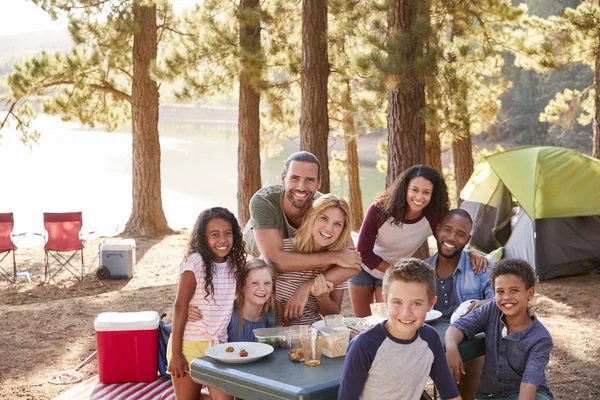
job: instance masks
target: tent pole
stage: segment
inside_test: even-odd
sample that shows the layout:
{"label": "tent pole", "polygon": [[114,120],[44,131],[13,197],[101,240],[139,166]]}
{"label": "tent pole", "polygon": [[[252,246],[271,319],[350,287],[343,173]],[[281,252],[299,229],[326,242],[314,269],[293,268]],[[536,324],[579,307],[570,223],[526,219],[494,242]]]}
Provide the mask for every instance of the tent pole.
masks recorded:
{"label": "tent pole", "polygon": [[536,282],[540,282],[539,263],[538,259],[537,242],[537,241],[536,219],[533,219],[533,234],[534,244],[533,248],[534,254],[534,264],[535,262],[534,268],[536,276]]}

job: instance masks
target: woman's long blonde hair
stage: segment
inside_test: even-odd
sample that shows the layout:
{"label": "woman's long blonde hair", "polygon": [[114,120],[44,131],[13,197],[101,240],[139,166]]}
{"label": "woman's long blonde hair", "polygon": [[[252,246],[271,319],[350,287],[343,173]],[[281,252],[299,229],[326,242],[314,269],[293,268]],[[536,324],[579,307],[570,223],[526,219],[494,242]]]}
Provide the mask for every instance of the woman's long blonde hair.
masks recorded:
{"label": "woman's long blonde hair", "polygon": [[314,251],[314,247],[312,235],[312,230],[315,222],[319,214],[326,209],[330,207],[334,207],[343,211],[344,215],[344,226],[340,235],[336,241],[320,251],[337,251],[346,247],[346,243],[350,237],[350,209],[347,201],[340,197],[330,194],[326,194],[315,200],[312,207],[304,217],[302,224],[296,233],[293,251],[301,253],[310,253]]}

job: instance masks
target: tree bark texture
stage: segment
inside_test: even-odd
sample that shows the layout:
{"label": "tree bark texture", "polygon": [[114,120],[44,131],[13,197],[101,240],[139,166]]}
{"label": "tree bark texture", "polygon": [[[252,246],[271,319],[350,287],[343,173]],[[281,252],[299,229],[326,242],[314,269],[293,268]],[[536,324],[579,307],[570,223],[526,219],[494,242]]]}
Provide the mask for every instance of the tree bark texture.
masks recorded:
{"label": "tree bark texture", "polygon": [[[250,21],[240,20],[240,29],[241,65],[239,95],[238,130],[238,220],[241,226],[245,225],[250,218],[249,203],[252,196],[261,188],[260,129],[259,109],[260,103],[260,93],[255,84],[260,78],[260,65],[253,61],[260,52],[261,45],[260,40],[260,21]],[[259,9],[259,0],[240,0],[240,11]]]}
{"label": "tree bark texture", "polygon": [[300,132],[301,136],[300,146],[302,150],[311,152],[318,158],[321,164],[321,192],[326,193],[330,192],[330,184],[328,162],[328,146],[329,122],[327,104],[328,99],[327,92],[327,86],[329,71],[327,44],[327,8],[325,0],[302,0],[302,64],[301,107]]}
{"label": "tree bark texture", "polygon": [[[596,158],[600,159],[600,42],[596,48],[595,60],[594,79],[594,83],[595,93],[594,102],[595,106],[594,111],[595,113],[593,121],[593,137],[592,156]],[[600,37],[600,29],[598,29],[598,37]]]}
{"label": "tree bark texture", "polygon": [[470,178],[474,170],[471,137],[467,131],[467,134],[462,137],[456,139],[453,143],[454,172],[456,183],[456,204],[460,205],[460,192]]}
{"label": "tree bark texture", "polygon": [[443,171],[441,157],[441,145],[439,127],[437,126],[429,126],[427,130],[426,139],[426,143],[425,147],[426,151],[425,158],[425,165],[429,166],[433,168],[439,172],[440,176],[443,176]]}
{"label": "tree bark texture", "polygon": [[416,72],[415,60],[423,54],[424,39],[411,32],[412,24],[417,20],[419,7],[416,3],[421,0],[392,0],[388,15],[388,36],[392,41],[391,56],[403,65],[404,72],[393,74],[391,81],[395,82],[388,92],[387,126],[388,130],[388,166],[386,180],[386,186],[390,185],[404,170],[416,164],[421,164],[425,162],[425,122],[421,113],[425,105],[425,88],[423,76]]}
{"label": "tree bark texture", "polygon": [[[351,229],[355,231],[360,230],[364,217],[363,213],[362,194],[360,183],[359,164],[357,145],[357,135],[355,125],[354,116],[352,110],[345,109],[342,120],[342,124],[344,132],[345,144],[347,160],[347,168],[349,188],[349,202],[351,213]],[[352,105],[352,100],[350,82],[346,79],[346,86],[343,95],[343,104]]]}
{"label": "tree bark texture", "polygon": [[131,236],[145,236],[154,237],[171,232],[163,210],[161,194],[161,153],[159,140],[158,123],[159,98],[158,85],[150,76],[150,68],[157,55],[157,29],[156,6],[141,6],[141,0],[134,0],[133,7],[136,24],[133,45],[132,111],[132,147],[133,151],[132,160],[132,213],[125,227],[124,234]]}

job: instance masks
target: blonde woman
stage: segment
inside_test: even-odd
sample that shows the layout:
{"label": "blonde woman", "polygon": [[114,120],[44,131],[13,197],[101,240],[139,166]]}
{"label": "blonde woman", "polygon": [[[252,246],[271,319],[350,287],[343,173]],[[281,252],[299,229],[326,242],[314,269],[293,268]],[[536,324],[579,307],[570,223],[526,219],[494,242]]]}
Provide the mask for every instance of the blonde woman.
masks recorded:
{"label": "blonde woman", "polygon": [[[284,251],[291,251],[299,253],[310,253],[332,251],[338,251],[345,248],[350,237],[350,212],[348,203],[344,199],[331,194],[327,194],[314,201],[312,209],[305,215],[302,224],[296,233],[295,239],[284,239],[283,244]],[[285,310],[283,319],[278,312],[278,324],[311,324],[319,320],[319,315],[336,314],[340,312],[343,298],[343,290],[347,288],[347,282],[337,286],[326,280],[322,273],[328,268],[299,271],[277,273],[276,280],[276,301],[285,308],[297,291],[300,286],[310,287],[310,295],[306,301],[299,304],[305,304],[302,309],[290,310]]]}

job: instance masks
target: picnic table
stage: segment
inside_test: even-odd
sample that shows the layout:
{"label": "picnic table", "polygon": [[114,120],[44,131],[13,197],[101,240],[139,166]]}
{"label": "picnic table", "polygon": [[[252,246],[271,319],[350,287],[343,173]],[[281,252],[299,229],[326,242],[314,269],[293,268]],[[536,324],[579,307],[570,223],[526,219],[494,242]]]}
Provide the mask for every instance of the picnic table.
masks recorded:
{"label": "picnic table", "polygon": [[[344,356],[332,359],[322,356],[320,367],[306,367],[303,362],[295,363],[289,361],[286,349],[276,349],[271,354],[255,362],[243,364],[229,364],[207,357],[197,358],[192,362],[190,374],[193,380],[199,383],[218,388],[231,395],[248,400],[321,400],[336,399],[343,369]],[[464,361],[471,360],[484,354],[485,348],[485,339],[483,335],[479,335],[471,340],[464,341],[459,346],[459,351]],[[443,341],[445,333],[450,324],[438,320],[429,323],[440,335]]]}

